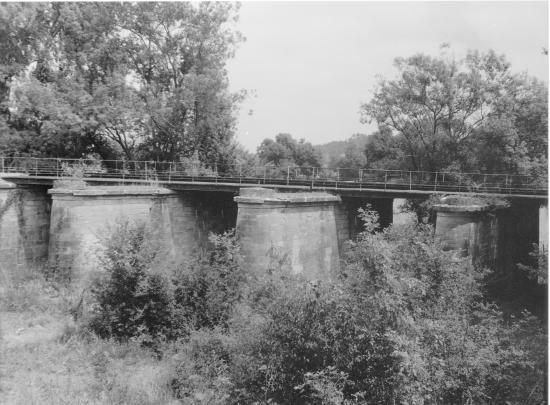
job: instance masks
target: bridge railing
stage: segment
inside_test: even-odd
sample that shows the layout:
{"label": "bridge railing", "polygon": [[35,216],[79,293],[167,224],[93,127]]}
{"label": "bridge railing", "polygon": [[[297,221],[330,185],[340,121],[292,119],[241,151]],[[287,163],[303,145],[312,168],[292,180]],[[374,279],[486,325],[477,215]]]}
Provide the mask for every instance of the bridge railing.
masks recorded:
{"label": "bridge railing", "polygon": [[20,157],[0,157],[0,171],[6,173],[16,173],[29,176],[57,178],[98,178],[132,180],[147,180],[163,182],[183,182],[192,181],[305,186],[325,188],[363,188],[415,190],[451,191],[494,193],[506,193],[547,194],[547,178],[521,175],[478,173],[462,173],[342,168],[320,168],[316,167],[278,166],[222,165],[212,164],[207,166],[182,162],[129,161],[115,160],[69,159]]}

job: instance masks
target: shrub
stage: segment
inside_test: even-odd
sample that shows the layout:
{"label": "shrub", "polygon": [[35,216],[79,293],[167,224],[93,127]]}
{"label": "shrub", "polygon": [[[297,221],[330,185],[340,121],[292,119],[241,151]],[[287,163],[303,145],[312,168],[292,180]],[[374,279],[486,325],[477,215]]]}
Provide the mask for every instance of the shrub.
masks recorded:
{"label": "shrub", "polygon": [[227,329],[227,321],[231,315],[234,304],[240,299],[242,286],[246,278],[241,266],[239,249],[233,230],[220,235],[211,234],[209,238],[211,247],[206,257],[194,261],[180,269],[177,276],[174,280],[174,303],[180,324],[185,325],[191,329],[210,328],[218,326]]}
{"label": "shrub", "polygon": [[393,363],[387,340],[374,325],[370,325],[345,294],[330,284],[311,284],[290,275],[284,280],[261,289],[262,300],[255,295],[252,300],[254,311],[261,316],[251,317],[245,310],[238,323],[238,329],[233,330],[240,345],[234,348],[232,360],[235,383],[241,389],[236,401],[253,402],[268,398],[277,403],[322,403],[315,400],[316,388],[307,377],[332,367],[335,373],[347,376],[342,380],[340,395],[350,398],[359,393],[370,399],[370,403],[388,403],[391,397],[391,379]]}
{"label": "shrub", "polygon": [[225,326],[234,305],[240,296],[240,285],[245,278],[240,270],[238,248],[231,231],[222,235],[210,235],[210,241],[212,246],[206,257],[196,258],[176,269],[166,262],[157,238],[144,223],[133,224],[126,219],[120,219],[104,242],[105,250],[102,260],[104,271],[101,277],[95,280],[92,291],[95,301],[94,310],[89,322],[91,329],[101,337],[112,337],[119,339],[139,338],[144,344],[151,344],[167,339],[174,339],[187,335],[190,331],[206,327]]}
{"label": "shrub", "polygon": [[172,386],[177,398],[181,399],[184,403],[217,405],[215,404],[227,404],[233,387],[228,370],[228,354],[226,350],[226,336],[218,330],[210,330],[206,331],[194,331],[180,352],[176,356],[176,366],[173,372]]}
{"label": "shrub", "polygon": [[105,252],[102,260],[105,272],[93,285],[92,292],[96,301],[95,310],[90,320],[90,328],[100,336],[121,339],[146,335],[155,338],[170,336],[172,331],[172,293],[170,281],[166,270],[162,273],[155,269],[160,267],[158,259],[163,256],[154,236],[144,223],[132,224],[126,219],[121,219],[116,223],[114,228],[105,241]]}

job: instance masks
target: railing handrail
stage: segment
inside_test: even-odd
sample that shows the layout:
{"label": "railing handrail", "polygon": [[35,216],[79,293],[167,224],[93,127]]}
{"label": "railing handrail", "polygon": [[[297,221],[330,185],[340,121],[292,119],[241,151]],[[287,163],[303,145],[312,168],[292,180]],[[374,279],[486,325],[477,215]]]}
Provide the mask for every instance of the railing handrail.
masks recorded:
{"label": "railing handrail", "polygon": [[[289,165],[283,166],[262,165],[253,167],[261,168],[286,169],[304,169],[327,170],[358,170],[379,172],[414,173],[438,174],[453,175],[467,175],[502,176],[527,177],[532,177],[524,174],[500,173],[470,172],[457,172],[439,171],[417,170],[395,169],[380,169],[366,168],[344,167],[329,167],[309,166]],[[11,160],[28,159],[48,161],[67,161],[80,162],[89,161],[93,163],[113,162],[132,163],[150,163],[173,164],[189,164],[189,163],[178,161],[140,160],[110,159],[103,159],[99,160],[91,158],[71,158],[49,157],[18,156],[10,157],[0,156],[0,159]],[[212,162],[197,162],[196,164],[201,165],[205,167],[211,167],[216,164],[220,165],[220,163]],[[220,166],[245,166],[245,164],[224,164]]]}
{"label": "railing handrail", "polygon": [[[0,156],[0,170],[27,172],[36,176],[54,176],[58,178],[71,177],[70,173],[66,173],[63,163],[75,166],[79,164],[90,168],[84,175],[93,173],[96,177],[101,174],[118,175],[127,179],[129,174],[140,178],[151,179],[169,173],[168,182],[178,181],[177,176],[187,176],[193,178],[223,179],[230,177],[238,177],[240,182],[244,179],[257,179],[265,185],[267,180],[274,181],[280,180],[288,184],[306,180],[311,182],[311,188],[315,187],[316,182],[336,182],[335,187],[340,188],[350,183],[360,183],[361,187],[366,184],[384,184],[384,189],[389,185],[408,185],[410,190],[414,186],[431,186],[435,190],[442,187],[458,187],[458,189],[479,188],[489,192],[495,187],[510,193],[517,189],[541,192],[547,190],[547,176],[538,177],[521,174],[497,173],[481,173],[387,169],[303,166],[293,165],[279,166],[269,165],[251,166],[241,163],[222,164],[218,162],[196,162],[110,159],[100,160],[89,158],[47,158],[28,156],[18,156],[10,157]],[[40,162],[53,162],[55,167],[42,164]]]}

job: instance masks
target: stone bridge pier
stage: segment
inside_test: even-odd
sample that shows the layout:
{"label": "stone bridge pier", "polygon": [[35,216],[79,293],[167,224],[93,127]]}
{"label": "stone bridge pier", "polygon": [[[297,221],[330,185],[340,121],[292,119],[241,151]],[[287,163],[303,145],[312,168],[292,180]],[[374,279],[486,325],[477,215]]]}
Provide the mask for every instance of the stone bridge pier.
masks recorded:
{"label": "stone bridge pier", "polygon": [[47,193],[47,187],[18,187],[0,180],[0,270],[8,272],[13,270],[17,271],[23,268],[31,268],[41,264],[47,260],[48,254],[51,200]]}
{"label": "stone bridge pier", "polygon": [[529,262],[529,254],[537,244],[543,249],[547,250],[548,242],[548,214],[547,203],[542,203],[535,200],[513,200],[509,203],[488,204],[481,202],[472,202],[465,198],[446,197],[441,204],[435,206],[436,214],[435,235],[440,238],[448,250],[454,250],[462,257],[469,257],[473,263],[496,269],[509,270],[514,267],[517,262]]}
{"label": "stone bridge pier", "polygon": [[97,254],[101,249],[101,241],[119,220],[126,218],[133,222],[142,222],[149,225],[152,234],[159,244],[162,256],[168,261],[180,263],[206,249],[209,232],[222,232],[234,226],[234,206],[229,193],[221,193],[213,199],[210,193],[185,192],[181,193],[162,188],[138,186],[106,186],[84,188],[80,190],[62,189],[51,189],[52,203],[49,251],[49,260],[60,272],[73,274],[74,279],[79,279],[92,272],[97,265]]}
{"label": "stone bridge pier", "polygon": [[245,262],[252,271],[264,272],[277,269],[281,267],[296,274],[301,274],[310,279],[328,279],[339,266],[339,253],[337,223],[337,207],[340,202],[340,197],[325,193],[278,193],[271,189],[257,188],[243,188],[235,199],[238,204],[238,211],[236,228]]}

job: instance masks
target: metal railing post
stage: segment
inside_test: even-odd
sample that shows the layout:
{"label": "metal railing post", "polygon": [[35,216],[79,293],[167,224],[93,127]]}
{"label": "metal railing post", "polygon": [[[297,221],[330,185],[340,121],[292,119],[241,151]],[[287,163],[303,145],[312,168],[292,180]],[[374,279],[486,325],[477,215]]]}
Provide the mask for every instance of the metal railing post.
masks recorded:
{"label": "metal railing post", "polygon": [[384,183],[384,188],[386,191],[387,185],[387,170],[385,170]]}
{"label": "metal railing post", "polygon": [[264,170],[263,181],[264,186],[266,182],[266,174],[267,168],[268,167],[264,166]]}
{"label": "metal railing post", "polygon": [[434,186],[434,191],[438,190],[437,189],[437,179],[438,173],[437,171],[435,175]]}
{"label": "metal railing post", "polygon": [[1,172],[3,173],[5,172],[4,157],[2,157],[1,160]]}
{"label": "metal railing post", "polygon": [[239,183],[242,183],[242,165],[239,165]]}
{"label": "metal railing post", "polygon": [[409,171],[409,190],[413,191],[412,190],[412,173],[413,172]]}

